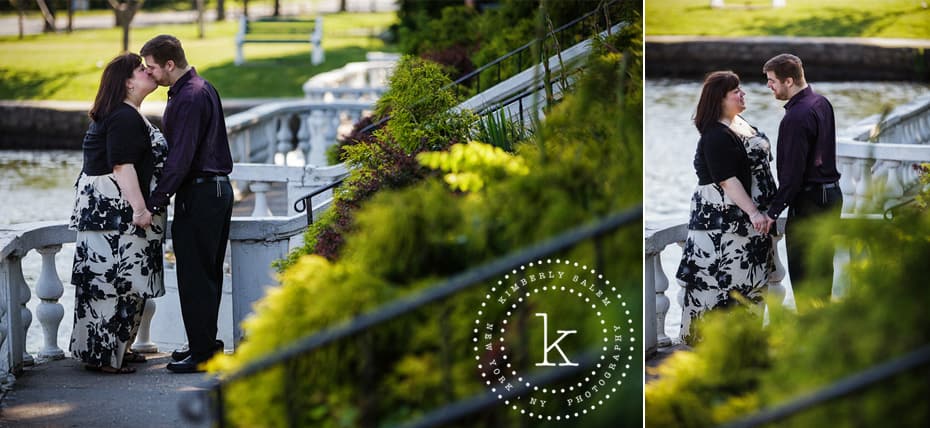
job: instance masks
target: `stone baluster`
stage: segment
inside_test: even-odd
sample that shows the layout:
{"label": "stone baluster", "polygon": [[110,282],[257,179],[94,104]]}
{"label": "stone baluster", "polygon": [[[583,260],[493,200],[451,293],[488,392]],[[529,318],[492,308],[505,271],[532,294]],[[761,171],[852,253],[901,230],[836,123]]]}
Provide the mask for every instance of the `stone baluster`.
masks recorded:
{"label": "stone baluster", "polygon": [[275,163],[277,164],[278,155],[283,155],[283,165],[287,165],[287,155],[292,149],[293,134],[290,128],[290,115],[284,115],[277,118],[278,126],[278,130],[275,137],[276,145]]}
{"label": "stone baluster", "polygon": [[[684,304],[686,292],[686,288],[687,284],[683,281],[676,278],[676,280],[679,286],[679,290],[676,296],[676,300],[680,308],[684,308]],[[683,252],[686,242],[684,241],[678,241],[677,243]]]}
{"label": "stone baluster", "polygon": [[25,347],[25,343],[29,328],[32,321],[32,314],[26,305],[31,300],[31,292],[26,282],[22,272],[21,258],[12,263],[12,283],[10,284],[11,290],[15,287],[18,291],[18,300],[17,302],[19,306],[22,331],[21,342],[17,348],[22,350],[22,360],[23,366],[32,366],[35,362],[33,356],[29,354]]}
{"label": "stone baluster", "polygon": [[656,294],[657,339],[657,343],[659,347],[671,346],[671,339],[666,335],[665,328],[666,319],[670,306],[670,300],[665,294],[668,289],[669,283],[661,264],[661,254],[657,254],[654,258],[652,266],[647,266],[646,269],[652,269],[654,273],[655,288]]}
{"label": "stone baluster", "polygon": [[271,188],[271,184],[266,182],[252,182],[249,187],[252,192],[254,192],[255,198],[254,207],[251,216],[254,217],[270,217],[272,214],[267,201],[267,193]]}
{"label": "stone baluster", "polygon": [[55,265],[55,257],[62,247],[61,245],[53,245],[36,249],[42,258],[42,267],[36,286],[36,294],[41,300],[36,309],[36,316],[43,327],[44,339],[44,348],[37,353],[40,358],[51,359],[61,359],[65,356],[63,350],[58,347],[58,330],[64,315],[64,308],[59,302],[64,290]]}
{"label": "stone baluster", "polygon": [[299,128],[297,132],[297,146],[303,158],[304,165],[306,165],[308,160],[307,155],[309,152],[311,146],[310,139],[310,132],[308,123],[309,113],[303,113],[299,115]]}
{"label": "stone baluster", "polygon": [[236,163],[246,163],[250,162],[251,154],[250,155],[249,139],[250,129],[244,129],[231,135],[232,143],[232,151],[233,161]]}
{"label": "stone baluster", "polygon": [[846,294],[849,287],[849,279],[846,269],[851,259],[851,252],[849,248],[839,246],[834,250],[833,269],[833,277],[831,293],[831,300],[836,301],[842,299]]}
{"label": "stone baluster", "polygon": [[29,301],[28,290],[22,272],[22,264],[21,257],[16,252],[0,260],[0,307],[4,311],[0,321],[0,327],[6,339],[0,342],[0,349],[3,353],[0,357],[0,374],[11,372],[18,375],[26,361],[26,356],[31,363],[32,358],[25,351],[26,334],[28,326],[24,327],[27,318],[31,320],[31,314],[19,303],[24,300],[21,295],[25,290],[26,296],[25,301]]}
{"label": "stone baluster", "polygon": [[327,126],[325,129],[325,137],[323,151],[323,162],[316,165],[328,165],[326,158],[326,152],[330,147],[336,143],[338,133],[338,129],[341,123],[341,118],[338,110],[332,109],[327,109],[325,112],[325,116],[328,121]]}
{"label": "stone baluster", "polygon": [[[652,267],[654,264],[654,259],[658,257],[658,253],[644,253],[644,277],[643,300],[644,326],[643,337],[644,335],[644,345],[646,350],[647,358],[655,353],[658,347],[658,332],[664,329],[658,322],[657,311],[657,297],[655,279],[655,271]],[[656,322],[652,322],[648,320],[656,320]]]}
{"label": "stone baluster", "polygon": [[[891,203],[892,204],[898,203],[904,195],[904,186],[901,179],[902,162],[897,160],[884,160],[882,162],[886,171],[884,185],[885,194],[884,195],[883,200]],[[887,203],[885,205],[879,206],[883,209],[886,208]]]}
{"label": "stone baluster", "polygon": [[784,234],[779,234],[772,237],[772,245],[774,252],[774,256],[773,260],[774,266],[774,270],[770,274],[768,280],[768,295],[766,299],[769,302],[784,305],[786,293],[786,289],[782,282],[786,275],[786,269],[782,261],[778,251],[779,242],[784,238]]}
{"label": "stone baluster", "polygon": [[142,317],[138,332],[135,341],[131,346],[131,351],[142,353],[154,353],[158,352],[157,345],[151,341],[150,336],[152,319],[156,310],[156,303],[154,299],[147,299],[143,309]]}
{"label": "stone baluster", "polygon": [[307,165],[323,166],[327,164],[325,155],[326,143],[326,137],[327,133],[326,128],[328,124],[325,113],[322,109],[316,109],[311,112],[307,121],[310,129],[310,149],[306,156],[307,160]]}
{"label": "stone baluster", "polygon": [[868,198],[868,193],[871,174],[871,168],[867,165],[868,159],[857,159],[854,168],[854,178],[856,181],[855,193],[854,197],[855,201],[854,212],[861,213],[866,211],[869,203]]}
{"label": "stone baluster", "polygon": [[262,152],[266,155],[265,163],[271,164],[275,164],[276,159],[277,147],[278,119],[272,119],[270,120],[266,120],[260,127],[263,135],[261,141],[255,143],[262,148]]}
{"label": "stone baluster", "polygon": [[3,300],[0,300],[0,391],[6,391],[12,388],[15,378],[10,372],[11,367],[9,366],[10,360],[7,356],[10,348],[6,343],[7,331],[10,327],[6,321],[7,308],[5,303],[8,296],[2,295]]}
{"label": "stone baluster", "polygon": [[847,213],[851,213],[854,211],[855,203],[854,198],[855,184],[853,176],[853,171],[854,159],[847,157],[837,157],[838,169],[841,175],[839,185],[844,198],[843,201],[842,212]]}

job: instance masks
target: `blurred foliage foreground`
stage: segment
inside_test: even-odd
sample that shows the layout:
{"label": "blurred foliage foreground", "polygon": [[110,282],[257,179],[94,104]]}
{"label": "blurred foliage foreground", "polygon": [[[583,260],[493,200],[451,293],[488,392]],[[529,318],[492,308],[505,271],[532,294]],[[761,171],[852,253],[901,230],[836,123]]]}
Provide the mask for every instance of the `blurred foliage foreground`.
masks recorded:
{"label": "blurred foliage foreground", "polygon": [[[337,231],[322,228],[340,236],[340,250],[324,257],[314,254],[294,257],[281,275],[282,286],[269,290],[243,325],[246,337],[232,356],[219,355],[208,364],[210,372],[224,376],[307,335],[341,323],[472,267],[495,259],[595,219],[639,205],[642,199],[642,26],[638,24],[597,43],[574,92],[550,109],[535,135],[514,145],[514,154],[475,142],[468,143],[461,126],[466,115],[433,115],[403,101],[406,95],[396,92],[394,78],[410,91],[424,91],[415,84],[436,85],[430,65],[417,60],[402,60],[385,98],[398,104],[378,106],[380,112],[395,112],[387,126],[345,148],[357,181],[344,184],[339,193],[372,193],[369,198],[353,198]],[[224,387],[225,422],[239,426],[384,426],[414,419],[429,411],[486,391],[476,367],[472,341],[475,316],[491,284],[478,284],[468,291],[274,368]],[[626,226],[601,240],[606,262],[602,272],[629,303],[629,315],[607,314],[611,321],[624,317],[641,319],[641,223]],[[597,411],[578,422],[588,426],[619,426],[617,421],[627,420],[637,427],[641,420],[641,358],[630,358],[631,379]],[[544,426],[548,422],[527,419],[503,404],[469,418],[465,426]],[[585,241],[568,253],[552,256],[594,262],[594,243]],[[533,319],[533,309],[523,305],[513,319]],[[511,349],[513,362],[527,359]],[[443,104],[449,101],[439,97],[428,102]],[[638,340],[631,355],[641,355]],[[520,335],[518,324],[507,333]],[[442,152],[417,157],[416,152]],[[386,169],[378,159],[393,162]]]}
{"label": "blurred foliage foreground", "polygon": [[[703,326],[705,340],[689,352],[677,352],[656,369],[659,379],[646,386],[646,425],[652,427],[711,427],[780,405],[919,348],[930,343],[930,310],[930,288],[925,285],[930,272],[930,210],[926,205],[930,191],[925,191],[912,211],[897,213],[893,220],[821,220],[809,224],[805,232],[818,237],[810,262],[814,267],[832,263],[831,246],[852,249],[852,261],[846,268],[850,286],[846,296],[837,302],[829,303],[799,299],[799,315],[771,304],[771,323],[764,329],[758,317],[743,309],[712,315]],[[930,418],[930,409],[926,404],[930,389],[930,366],[924,365],[852,394],[802,412],[772,425],[782,427],[924,427]],[[829,287],[832,281],[822,272],[803,288]],[[924,175],[925,189],[930,189],[930,180]]]}

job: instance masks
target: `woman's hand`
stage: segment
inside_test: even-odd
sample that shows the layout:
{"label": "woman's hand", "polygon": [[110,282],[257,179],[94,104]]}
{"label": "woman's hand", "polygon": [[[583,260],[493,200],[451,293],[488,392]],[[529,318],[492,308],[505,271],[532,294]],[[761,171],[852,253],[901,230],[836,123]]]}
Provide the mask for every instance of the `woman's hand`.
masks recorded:
{"label": "woman's hand", "polygon": [[148,209],[144,209],[140,212],[134,212],[133,215],[132,222],[135,226],[145,228],[149,227],[151,224],[153,215]]}
{"label": "woman's hand", "polygon": [[756,211],[754,214],[750,215],[750,220],[752,223],[754,229],[758,232],[762,234],[767,234],[769,229],[774,221],[772,220],[765,214],[760,211]]}

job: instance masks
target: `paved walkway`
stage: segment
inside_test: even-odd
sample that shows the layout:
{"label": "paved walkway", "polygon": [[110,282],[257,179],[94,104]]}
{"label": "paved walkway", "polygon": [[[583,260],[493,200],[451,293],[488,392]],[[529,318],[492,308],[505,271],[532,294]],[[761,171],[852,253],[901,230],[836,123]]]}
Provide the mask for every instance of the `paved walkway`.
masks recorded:
{"label": "paved walkway", "polygon": [[196,390],[206,377],[202,374],[175,374],[168,371],[166,365],[170,358],[167,353],[149,354],[149,363],[132,365],[137,369],[137,373],[118,375],[102,374],[86,371],[78,360],[72,359],[45,362],[26,369],[16,382],[13,390],[4,397],[0,409],[0,427],[128,427],[139,428],[188,427],[207,426],[207,424],[196,424],[183,418],[180,412],[179,402],[184,398],[186,392]]}
{"label": "paved walkway", "polygon": [[[147,12],[144,5],[142,10],[138,12],[131,26],[136,27],[196,22],[197,10]],[[282,14],[307,14],[336,12],[339,8],[339,0],[316,0],[307,2],[282,2],[281,9]],[[75,16],[72,26],[75,30],[106,28],[114,28],[114,16],[110,13]],[[397,7],[394,0],[347,0],[347,10],[352,12],[395,11]],[[0,36],[18,35],[18,19],[16,15],[0,16]],[[32,13],[24,19],[24,34],[38,34],[42,32],[44,22],[40,14]],[[250,5],[249,14],[260,16],[269,15],[273,12],[270,4]],[[67,10],[57,12],[56,21],[57,28],[62,31],[67,25]],[[228,5],[226,11],[226,19],[238,19],[242,12],[240,8]],[[215,22],[216,14],[215,8],[205,10],[205,20]]]}

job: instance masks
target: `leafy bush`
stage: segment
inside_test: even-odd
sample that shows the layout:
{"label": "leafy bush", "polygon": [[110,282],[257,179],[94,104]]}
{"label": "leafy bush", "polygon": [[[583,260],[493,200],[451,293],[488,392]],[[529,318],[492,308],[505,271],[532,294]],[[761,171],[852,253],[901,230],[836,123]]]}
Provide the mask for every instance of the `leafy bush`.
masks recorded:
{"label": "leafy bush", "polygon": [[378,101],[375,112],[378,117],[390,114],[391,118],[383,129],[376,132],[375,136],[380,139],[393,141],[409,154],[423,150],[439,150],[457,141],[463,141],[475,118],[472,113],[452,109],[460,102],[453,93],[444,89],[452,83],[435,64],[413,57],[408,56],[401,59],[389,82],[390,88]]}
{"label": "leafy bush", "polygon": [[[452,170],[485,176],[484,186],[452,189],[433,175],[400,189],[378,191],[354,213],[354,225],[346,233],[343,254],[333,262],[317,256],[302,256],[282,274],[282,285],[258,303],[254,315],[243,325],[247,336],[232,356],[217,356],[208,367],[222,376],[294,341],[297,337],[340,323],[462,271],[600,217],[641,203],[641,102],[627,97],[641,80],[641,40],[622,47],[612,40],[604,42],[625,53],[597,52],[585,77],[596,83],[580,83],[580,91],[549,112],[533,144],[519,145],[515,156],[484,146],[461,145],[452,153],[423,155],[424,162]],[[474,313],[485,292],[480,285],[438,304],[433,304],[353,338],[300,357],[293,362],[230,385],[223,396],[230,424],[245,426],[387,426],[418,417],[428,411],[484,391],[470,352]],[[609,259],[602,271],[622,293],[632,297],[641,294],[641,225],[631,225],[595,243],[588,242],[558,256],[594,261],[597,247]],[[638,382],[630,382],[601,414],[585,421],[590,426],[615,426],[619,417],[639,420],[641,390]],[[470,418],[459,426],[540,426],[501,405]],[[359,161],[359,170],[377,172],[376,156],[362,157],[362,143],[347,148],[348,157]],[[578,109],[593,109],[601,114],[577,122]],[[628,307],[634,320],[642,316],[636,297]],[[641,361],[635,358],[629,371],[637,373]],[[515,317],[531,317],[528,307]],[[515,359],[527,357],[515,352]]]}
{"label": "leafy bush", "polygon": [[[304,236],[304,245],[291,251],[287,258],[274,264],[280,272],[292,265],[304,254],[318,254],[335,261],[339,256],[344,242],[344,235],[353,229],[353,214],[364,202],[381,189],[399,189],[421,180],[430,173],[416,161],[415,155],[425,150],[438,150],[466,139],[475,116],[469,112],[458,112],[451,109],[460,101],[450,92],[444,89],[450,82],[436,65],[408,56],[401,59],[389,82],[389,89],[377,102],[374,117],[364,119],[355,125],[353,131],[328,154],[330,158],[348,163],[352,168],[350,175],[334,193],[333,208],[310,227]],[[374,119],[389,114],[391,118],[383,126],[369,133],[362,132]]]}
{"label": "leafy bush", "polygon": [[[928,275],[926,255],[930,253],[930,211],[901,214],[892,221],[845,220],[823,219],[813,222],[797,233],[810,233],[817,237],[810,260],[812,266],[831,264],[834,244],[858,254],[845,269],[850,285],[849,293],[838,302],[799,302],[800,314],[791,313],[777,307],[770,307],[772,320],[768,329],[762,329],[759,318],[742,315],[742,311],[715,315],[705,326],[706,340],[691,352],[679,352],[656,370],[661,378],[646,387],[647,425],[661,427],[712,426],[750,414],[762,408],[781,404],[930,343],[930,334],[924,326],[930,325],[930,313],[925,309],[930,296],[928,287],[910,286]],[[830,426],[835,427],[882,426],[891,423],[896,426],[922,426],[930,416],[928,407],[916,405],[930,393],[930,368],[926,366],[875,384],[864,391],[804,411],[778,423],[780,427]],[[824,270],[817,270],[808,287],[830,287],[832,279]]]}
{"label": "leafy bush", "polygon": [[484,187],[488,181],[500,179],[509,175],[524,175],[529,172],[528,168],[522,158],[511,156],[499,148],[476,142],[472,142],[468,144],[457,144],[452,146],[448,152],[431,152],[418,154],[418,160],[424,165],[432,169],[437,169],[447,173],[444,177],[445,182],[455,191],[477,191]]}

